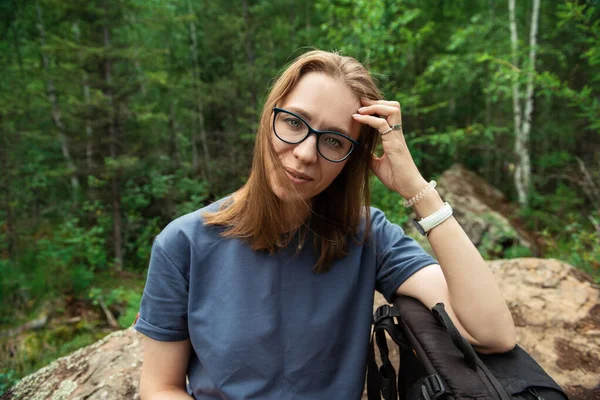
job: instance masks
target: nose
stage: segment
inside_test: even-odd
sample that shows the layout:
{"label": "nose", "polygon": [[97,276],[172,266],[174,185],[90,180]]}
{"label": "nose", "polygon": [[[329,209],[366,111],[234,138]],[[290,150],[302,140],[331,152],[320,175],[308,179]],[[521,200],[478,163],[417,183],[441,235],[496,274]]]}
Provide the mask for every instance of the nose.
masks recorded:
{"label": "nose", "polygon": [[317,138],[315,134],[310,134],[305,140],[300,143],[296,145],[293,151],[294,156],[304,163],[313,163],[317,161]]}

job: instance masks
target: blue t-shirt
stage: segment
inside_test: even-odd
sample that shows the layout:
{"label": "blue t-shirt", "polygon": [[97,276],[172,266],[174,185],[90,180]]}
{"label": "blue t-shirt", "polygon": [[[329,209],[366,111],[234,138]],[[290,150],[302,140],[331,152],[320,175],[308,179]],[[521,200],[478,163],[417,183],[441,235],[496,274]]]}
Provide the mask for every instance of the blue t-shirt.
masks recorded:
{"label": "blue t-shirt", "polygon": [[372,311],[374,290],[378,290],[390,301],[398,287],[420,268],[437,263],[413,239],[405,235],[400,227],[389,222],[380,210],[371,208],[372,230],[370,239],[361,245],[350,242],[348,255],[334,263],[327,273],[314,273],[315,257],[311,238],[296,256],[296,242],[275,255],[253,251],[243,240],[220,237],[224,227],[203,225],[203,211],[216,211],[219,202],[197,211],[183,216],[170,223],[156,238],[153,245],[147,280],[135,329],[151,338],[161,341],[181,341],[189,338],[193,347],[187,371],[189,381],[188,390],[197,399],[360,399],[363,390]]}

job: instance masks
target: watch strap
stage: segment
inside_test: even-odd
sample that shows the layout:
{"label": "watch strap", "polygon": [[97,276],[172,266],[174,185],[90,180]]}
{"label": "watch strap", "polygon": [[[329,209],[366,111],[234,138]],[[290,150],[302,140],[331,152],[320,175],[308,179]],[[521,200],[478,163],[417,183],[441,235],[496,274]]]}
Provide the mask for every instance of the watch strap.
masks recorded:
{"label": "watch strap", "polygon": [[438,210],[432,214],[426,217],[419,220],[413,218],[413,222],[418,231],[423,235],[427,235],[431,230],[443,222],[451,216],[452,216],[453,212],[452,208],[448,202],[444,202],[443,206]]}

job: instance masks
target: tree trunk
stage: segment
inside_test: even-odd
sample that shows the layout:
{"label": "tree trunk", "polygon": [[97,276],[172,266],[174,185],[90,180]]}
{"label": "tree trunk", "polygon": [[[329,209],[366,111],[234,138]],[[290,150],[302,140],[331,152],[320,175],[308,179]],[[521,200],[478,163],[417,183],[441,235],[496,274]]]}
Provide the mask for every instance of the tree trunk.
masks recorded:
{"label": "tree trunk", "polygon": [[306,36],[309,37],[310,37],[311,25],[311,11],[312,3],[310,2],[306,2],[306,26],[305,24]]}
{"label": "tree trunk", "polygon": [[[140,91],[144,97],[146,94],[146,88],[144,82],[144,73],[140,62],[138,57],[134,57],[134,64],[137,74],[137,78]],[[130,19],[133,28],[134,26],[134,38],[136,42],[136,46],[139,39],[139,33],[137,29],[135,29],[138,25],[137,24],[137,19],[134,13],[130,13]]]}
{"label": "tree trunk", "polygon": [[11,30],[13,34],[13,42],[18,65],[19,65],[19,69],[21,81],[20,83],[21,85],[22,91],[25,96],[26,104],[30,104],[28,92],[26,86],[26,78],[25,76],[23,60],[20,47],[18,34],[16,24],[12,23],[11,26]]}
{"label": "tree trunk", "polygon": [[[529,136],[531,128],[531,118],[533,111],[533,80],[535,72],[535,63],[539,9],[540,4],[539,0],[534,0],[531,26],[530,29],[530,42],[529,63],[530,67],[528,71],[526,92],[525,97],[525,112],[523,116],[520,103],[520,94],[519,83],[517,79],[513,80],[512,90],[513,92],[513,109],[515,129],[515,153],[516,157],[515,180],[515,186],[517,190],[518,200],[521,206],[526,207],[528,204],[528,200],[531,183],[531,169],[529,149]],[[512,58],[513,65],[518,68],[519,63],[518,58],[518,43],[515,10],[515,0],[509,0],[509,7],[511,38]]]}
{"label": "tree trunk", "polygon": [[[243,0],[243,17],[246,30],[244,40],[244,45],[248,66],[249,76],[248,80],[250,84],[251,107],[255,111],[257,103],[256,100],[257,94],[256,92],[254,72],[255,66],[255,55],[252,46],[253,42],[252,23],[250,17],[247,0]],[[290,7],[291,10],[294,10],[294,7]]]}
{"label": "tree trunk", "polygon": [[[196,105],[197,130],[193,129],[192,136],[193,165],[194,173],[198,172],[200,164],[198,149],[198,139],[200,139],[204,157],[204,167],[202,172],[203,178],[210,183],[210,159],[203,113],[203,104],[199,86],[200,78],[200,74],[198,62],[198,54],[197,35],[195,21],[193,18],[189,24],[190,32],[190,50],[192,61],[192,82],[194,94],[194,98]],[[191,1],[188,0],[188,7],[190,14],[195,16]]]}
{"label": "tree trunk", "polygon": [[[172,162],[172,170],[178,170],[181,166],[181,158],[178,138],[179,134],[179,131],[177,123],[177,116],[176,112],[178,103],[177,94],[177,89],[172,88],[174,84],[169,84],[170,89],[166,92],[169,99],[170,97],[169,108],[169,118],[168,122],[169,142],[169,151]],[[176,63],[174,59],[174,51],[168,39],[165,43],[165,47],[168,51],[169,66],[168,69],[170,77],[176,75]]]}
{"label": "tree trunk", "polygon": [[36,5],[37,17],[38,21],[37,26],[40,34],[41,44],[41,51],[43,66],[45,72],[47,76],[47,92],[51,105],[53,121],[58,130],[58,138],[63,156],[71,173],[71,184],[73,191],[73,195],[76,195],[79,187],[79,182],[76,175],[76,169],[73,161],[70,155],[69,147],[64,125],[62,121],[61,111],[56,94],[56,91],[53,82],[50,78],[50,62],[49,57],[43,49],[46,45],[46,34],[43,22],[42,10],[38,2]]}
{"label": "tree trunk", "polygon": [[6,242],[9,259],[13,260],[15,259],[16,239],[14,228],[14,216],[12,206],[12,200],[10,183],[11,181],[10,175],[11,171],[9,163],[9,153],[7,150],[9,147],[8,132],[4,131],[3,115],[0,115],[0,167],[4,173],[0,175],[0,193],[3,193],[4,202],[3,206],[6,216]]}
{"label": "tree trunk", "polygon": [[[516,165],[514,178],[519,202],[522,206],[527,204],[527,197],[526,190],[523,183],[520,162],[527,150],[523,147],[523,143],[521,129],[521,112],[519,83],[517,76],[512,83],[513,111],[515,138],[515,146],[514,150],[516,155]],[[517,68],[519,64],[518,59],[518,41],[515,11],[515,0],[508,0],[509,8],[510,26],[511,38],[512,60],[513,65]]]}
{"label": "tree trunk", "polygon": [[[120,193],[119,184],[119,168],[117,167],[111,174],[110,182],[111,188],[113,225],[113,238],[115,261],[115,268],[120,271],[123,267],[123,248]],[[113,160],[117,160],[117,146],[118,140],[115,127],[114,114],[114,103],[111,72],[112,63],[111,56],[105,54],[104,65],[105,94],[109,103],[109,115],[107,124],[109,139],[109,148],[110,156]],[[106,24],[103,26],[104,44],[105,49],[110,48],[110,33],[109,28]],[[108,14],[108,8],[105,3],[105,10]]]}
{"label": "tree trunk", "polygon": [[523,150],[519,162],[521,178],[525,189],[525,202],[521,202],[522,205],[526,205],[531,187],[531,167],[529,149],[529,139],[531,128],[531,122],[533,111],[533,104],[534,82],[537,39],[538,24],[540,9],[540,0],[534,0],[532,17],[530,31],[529,67],[527,77],[527,81],[524,116],[523,121],[523,125],[521,130],[522,142],[521,146]]}
{"label": "tree trunk", "polygon": [[[84,101],[86,108],[84,118],[85,122],[86,142],[86,163],[87,175],[91,175],[94,168],[93,155],[93,131],[89,117],[90,99],[90,92],[88,75],[84,65],[85,63],[83,53],[80,51],[78,55],[80,65],[82,69],[82,82]],[[73,26],[74,37],[76,42],[80,43],[80,32],[78,23],[74,23]]]}

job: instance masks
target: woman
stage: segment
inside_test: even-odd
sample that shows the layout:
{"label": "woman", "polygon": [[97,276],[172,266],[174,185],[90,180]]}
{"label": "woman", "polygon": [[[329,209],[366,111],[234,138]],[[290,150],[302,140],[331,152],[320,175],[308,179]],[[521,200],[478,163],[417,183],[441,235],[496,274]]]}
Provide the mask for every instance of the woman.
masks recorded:
{"label": "woman", "polygon": [[[398,294],[415,297],[429,307],[442,301],[461,332],[480,352],[505,352],[515,345],[515,332],[512,318],[488,268],[437,192],[418,172],[403,138],[400,104],[383,100],[368,71],[353,58],[316,50],[300,56],[280,76],[267,99],[259,125],[251,174],[246,184],[233,195],[196,212],[180,217],[164,229],[154,242],[147,281],[136,329],[146,335],[140,392],[143,400],[174,399],[206,399],[359,399],[362,392],[374,290],[379,290],[390,301]],[[372,171],[387,187],[410,201],[440,263],[431,258],[399,227],[388,222],[381,211],[369,208],[368,170]],[[372,154],[380,135],[384,153],[380,159]]]}

